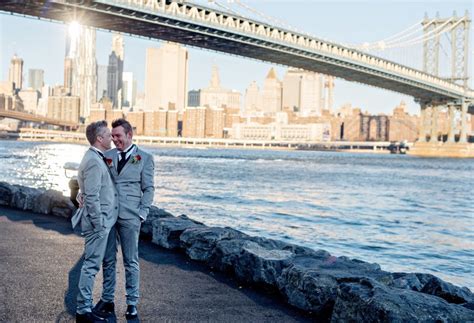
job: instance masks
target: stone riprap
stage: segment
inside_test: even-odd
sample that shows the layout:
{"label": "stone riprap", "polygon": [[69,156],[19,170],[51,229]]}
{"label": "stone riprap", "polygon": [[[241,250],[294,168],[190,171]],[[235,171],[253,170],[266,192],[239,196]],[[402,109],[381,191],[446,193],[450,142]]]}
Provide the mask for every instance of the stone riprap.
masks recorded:
{"label": "stone riprap", "polygon": [[73,213],[76,209],[68,197],[63,196],[61,192],[53,190],[38,189],[17,185],[12,185],[4,182],[0,182],[0,205],[8,206],[26,211],[30,211],[41,214],[48,214],[67,218],[71,217]]}
{"label": "stone riprap", "polygon": [[[345,257],[336,257],[323,250],[315,250],[275,240],[251,236],[231,228],[209,227],[184,215],[176,217],[162,209],[152,206],[147,220],[142,226],[142,234],[163,248],[184,251],[190,259],[204,263],[211,268],[233,274],[240,280],[277,291],[293,306],[312,313],[320,320],[333,322],[350,321],[379,322],[429,321],[444,322],[474,322],[474,295],[468,288],[456,286],[429,274],[417,273],[393,273],[381,270],[379,265]],[[0,205],[41,213],[65,217],[70,217],[75,209],[71,202],[59,192],[51,190],[34,189],[0,182]]]}

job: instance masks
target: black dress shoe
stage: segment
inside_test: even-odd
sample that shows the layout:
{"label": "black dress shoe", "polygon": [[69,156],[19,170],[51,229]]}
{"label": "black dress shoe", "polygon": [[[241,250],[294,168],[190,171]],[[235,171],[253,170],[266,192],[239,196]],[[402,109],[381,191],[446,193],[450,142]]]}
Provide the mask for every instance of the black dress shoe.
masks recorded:
{"label": "black dress shoe", "polygon": [[134,320],[138,318],[138,314],[137,307],[134,305],[129,305],[128,304],[126,313],[125,315],[127,320]]}
{"label": "black dress shoe", "polygon": [[114,307],[114,302],[107,302],[100,300],[93,309],[92,312],[98,316],[105,318],[108,317],[115,315]]}
{"label": "black dress shoe", "polygon": [[105,322],[107,321],[103,318],[97,316],[90,312],[89,312],[82,314],[76,313],[76,322],[79,323],[92,323],[101,322]]}

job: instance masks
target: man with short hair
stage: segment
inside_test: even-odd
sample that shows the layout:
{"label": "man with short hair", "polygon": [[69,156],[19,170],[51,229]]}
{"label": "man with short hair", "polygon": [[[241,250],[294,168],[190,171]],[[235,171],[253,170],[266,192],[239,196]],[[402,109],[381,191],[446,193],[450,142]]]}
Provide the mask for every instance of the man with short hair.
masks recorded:
{"label": "man with short hair", "polygon": [[86,152],[79,166],[77,179],[83,197],[83,208],[72,221],[74,225],[80,225],[85,241],[83,260],[78,286],[76,317],[76,322],[89,322],[106,321],[92,313],[92,294],[95,277],[103,260],[106,249],[109,232],[116,222],[118,215],[118,197],[104,153],[111,148],[111,134],[106,121],[98,121],[86,126],[86,136],[91,146]]}
{"label": "man with short hair", "polygon": [[116,264],[117,240],[120,240],[125,270],[126,286],[126,301],[127,305],[126,318],[129,320],[138,318],[137,306],[139,297],[139,272],[138,243],[141,224],[146,220],[154,195],[154,163],[153,156],[132,143],[133,131],[131,124],[124,119],[117,119],[112,124],[112,139],[116,147],[105,154],[112,162],[111,171],[119,197],[119,213],[117,223],[110,233],[107,244],[106,252],[103,262],[103,270],[104,276],[102,297],[94,309],[95,313],[103,317],[114,315],[114,296],[116,280]]}

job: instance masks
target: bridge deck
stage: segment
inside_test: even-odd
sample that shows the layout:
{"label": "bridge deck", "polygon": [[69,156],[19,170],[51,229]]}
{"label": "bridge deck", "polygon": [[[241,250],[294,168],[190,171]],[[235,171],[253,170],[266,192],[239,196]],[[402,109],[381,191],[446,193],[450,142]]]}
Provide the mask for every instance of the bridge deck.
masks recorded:
{"label": "bridge deck", "polygon": [[[83,246],[83,239],[72,233],[69,221],[62,218],[32,214],[0,207],[0,297],[0,322],[72,322],[75,311],[75,300]],[[171,252],[142,241],[140,245],[141,287],[141,301],[138,307],[141,319],[146,322],[274,322],[278,321],[293,322],[311,321],[304,314],[267,295],[248,288],[239,286],[236,282],[219,273],[214,273],[199,264],[191,262],[183,255]],[[124,299],[124,273],[121,260],[119,258],[118,289],[116,293],[116,312],[120,322],[126,322],[123,316],[126,306]],[[100,297],[101,273],[97,279],[94,294],[95,301]]]}

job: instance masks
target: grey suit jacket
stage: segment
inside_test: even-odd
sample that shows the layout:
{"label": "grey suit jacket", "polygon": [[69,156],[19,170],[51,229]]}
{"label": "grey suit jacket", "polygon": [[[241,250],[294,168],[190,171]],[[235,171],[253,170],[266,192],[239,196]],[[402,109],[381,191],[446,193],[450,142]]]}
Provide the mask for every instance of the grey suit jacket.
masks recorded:
{"label": "grey suit jacket", "polygon": [[136,146],[129,159],[119,174],[117,173],[118,159],[118,152],[115,148],[106,152],[106,157],[113,160],[113,164],[111,171],[119,197],[119,218],[126,219],[141,218],[145,221],[154,197],[154,163],[153,156]]}
{"label": "grey suit jacket", "polygon": [[102,158],[93,148],[89,148],[86,152],[80,164],[78,171],[78,183],[84,198],[84,205],[80,220],[81,228],[83,233],[92,230],[99,231],[105,228],[110,228],[116,223],[118,215],[118,195],[111,176],[111,172]]}

